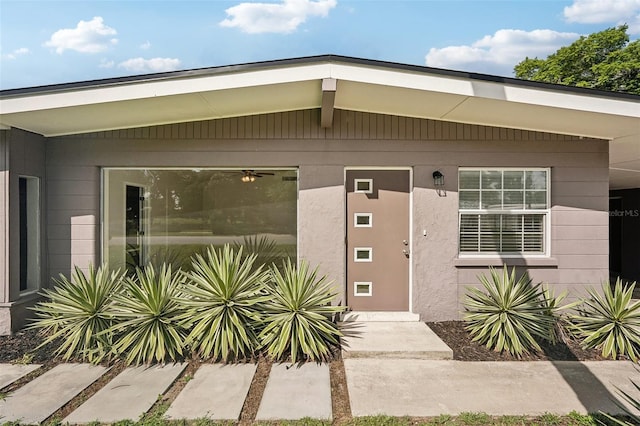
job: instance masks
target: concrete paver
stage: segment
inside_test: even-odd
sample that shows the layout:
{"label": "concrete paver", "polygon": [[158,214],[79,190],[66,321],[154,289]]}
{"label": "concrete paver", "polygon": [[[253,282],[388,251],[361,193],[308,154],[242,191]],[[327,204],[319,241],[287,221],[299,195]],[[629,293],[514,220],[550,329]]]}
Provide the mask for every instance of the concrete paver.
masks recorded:
{"label": "concrete paver", "polygon": [[629,380],[638,377],[638,371],[632,363],[619,361],[575,362],[474,362],[391,359],[360,359],[344,359],[352,412],[354,416],[384,414],[394,416],[437,416],[441,414],[455,415],[464,412],[484,412],[494,415],[540,415],[546,412],[560,414],[566,414],[574,410],[583,413],[602,411],[613,413],[622,412],[613,401],[616,396],[615,385],[640,399],[640,393],[635,390]]}
{"label": "concrete paver", "polygon": [[18,421],[22,424],[37,424],[42,422],[106,372],[108,368],[86,364],[70,364],[60,364],[8,395],[4,401],[0,401],[0,417],[3,422]]}
{"label": "concrete paver", "polygon": [[343,348],[342,353],[344,358],[397,358],[430,359],[436,360],[453,358],[453,352],[424,322],[347,322],[341,324],[341,329],[345,335],[342,339]]}
{"label": "concrete paver", "polygon": [[152,407],[159,395],[164,393],[186,367],[185,363],[150,367],[131,367],[127,368],[101,389],[77,409],[64,419],[62,423],[83,424],[98,421],[105,423],[109,423],[121,420],[137,420]]}
{"label": "concrete paver", "polygon": [[256,420],[292,420],[307,417],[319,419],[332,419],[332,411],[329,366],[325,364],[306,363],[301,365],[273,364],[257,414]]}
{"label": "concrete paver", "polygon": [[41,367],[41,364],[28,364],[24,365],[18,364],[0,364],[0,390],[11,384],[22,377]]}
{"label": "concrete paver", "polygon": [[255,364],[206,364],[201,366],[170,406],[165,415],[169,419],[193,419],[206,418],[214,420],[238,420],[251,383],[257,367]]}

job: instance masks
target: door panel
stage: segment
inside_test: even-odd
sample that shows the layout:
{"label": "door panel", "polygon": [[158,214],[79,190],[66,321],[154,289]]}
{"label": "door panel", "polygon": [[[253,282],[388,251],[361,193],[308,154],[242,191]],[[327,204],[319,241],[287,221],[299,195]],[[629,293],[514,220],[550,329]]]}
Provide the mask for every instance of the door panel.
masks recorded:
{"label": "door panel", "polygon": [[346,174],[347,212],[347,298],[349,307],[356,311],[409,311],[409,280],[410,250],[409,241],[410,175],[409,170],[348,170]]}

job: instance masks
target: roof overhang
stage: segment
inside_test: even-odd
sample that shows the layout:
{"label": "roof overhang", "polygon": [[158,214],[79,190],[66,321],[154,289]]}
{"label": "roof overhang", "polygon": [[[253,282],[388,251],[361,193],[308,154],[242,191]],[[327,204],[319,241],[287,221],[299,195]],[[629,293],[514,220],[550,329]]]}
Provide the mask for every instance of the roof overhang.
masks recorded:
{"label": "roof overhang", "polygon": [[323,56],[112,79],[0,91],[0,126],[22,128],[48,137],[89,132],[314,108],[323,108],[322,126],[331,126],[332,108],[564,134],[611,140],[611,188],[638,187],[640,182],[640,96],[597,91],[498,77],[328,55]]}

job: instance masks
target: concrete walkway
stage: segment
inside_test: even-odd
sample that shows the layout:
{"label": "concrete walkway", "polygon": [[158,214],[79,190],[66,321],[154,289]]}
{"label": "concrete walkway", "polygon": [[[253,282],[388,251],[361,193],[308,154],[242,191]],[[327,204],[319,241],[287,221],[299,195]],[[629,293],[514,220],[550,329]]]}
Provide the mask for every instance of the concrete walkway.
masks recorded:
{"label": "concrete walkway", "polygon": [[[640,384],[640,366],[623,361],[575,362],[467,362],[424,358],[450,357],[450,351],[424,323],[405,321],[403,326],[385,321],[364,324],[352,321],[344,363],[352,415],[359,416],[384,414],[395,416],[434,416],[467,412],[483,412],[495,415],[539,415],[544,413],[567,414],[572,411],[584,413],[600,411],[618,413],[621,409],[613,402],[617,395],[616,387],[640,399],[640,392],[632,386],[631,379]],[[128,419],[135,420],[145,413],[184,371],[184,363],[150,368],[127,368],[68,416],[62,423],[85,424],[96,420],[107,423]],[[255,364],[224,365],[203,363],[176,397],[164,416],[171,419],[192,419],[238,420],[256,370]],[[306,417],[329,419],[333,418],[329,365],[309,363],[303,365],[273,364],[257,414],[257,420],[299,419]],[[80,364],[61,364],[7,395],[0,403],[0,422],[17,421],[27,424],[42,422],[106,372],[106,368]],[[4,387],[37,366],[29,367],[0,364],[0,378]]]}
{"label": "concrete walkway", "polygon": [[185,419],[190,420],[204,418],[215,420],[238,420],[256,369],[256,364],[235,364],[231,365],[215,364],[205,364],[200,367],[171,405],[165,415],[169,419]]}
{"label": "concrete walkway", "polygon": [[332,419],[332,411],[329,366],[325,364],[308,363],[303,365],[273,364],[256,418],[256,420],[293,420],[307,417],[321,419]]}
{"label": "concrete walkway", "polygon": [[109,369],[99,366],[94,366],[86,364],[60,364],[8,395],[4,400],[0,401],[0,419],[4,422],[14,421],[23,424],[40,424],[92,383],[105,373]]}
{"label": "concrete walkway", "polygon": [[84,424],[96,421],[107,423],[115,422],[121,420],[137,420],[152,407],[159,397],[163,394],[186,367],[186,364],[170,364],[170,365],[151,367],[135,367],[127,368],[96,393],[77,409],[64,419],[62,423],[79,424]]}
{"label": "concrete walkway", "polygon": [[39,368],[42,365],[36,364],[23,365],[17,364],[0,364],[0,390],[6,387],[35,370]]}
{"label": "concrete walkway", "polygon": [[630,362],[616,361],[581,362],[476,362],[393,359],[344,359],[345,368],[352,412],[355,417],[382,414],[394,416],[437,416],[441,414],[455,415],[464,412],[483,412],[494,415],[540,415],[546,413],[565,414],[575,411],[586,414],[600,410],[611,413],[621,413],[620,409],[614,402],[617,387],[639,398],[640,394],[633,386],[629,379],[640,380],[640,368]]}

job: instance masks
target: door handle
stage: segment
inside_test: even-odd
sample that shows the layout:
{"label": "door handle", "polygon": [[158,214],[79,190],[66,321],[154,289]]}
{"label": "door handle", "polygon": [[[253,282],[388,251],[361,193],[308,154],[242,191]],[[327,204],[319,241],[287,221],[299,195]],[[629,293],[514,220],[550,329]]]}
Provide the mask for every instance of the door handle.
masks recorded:
{"label": "door handle", "polygon": [[410,253],[407,249],[403,249],[402,251],[406,258],[409,258],[410,257]]}

